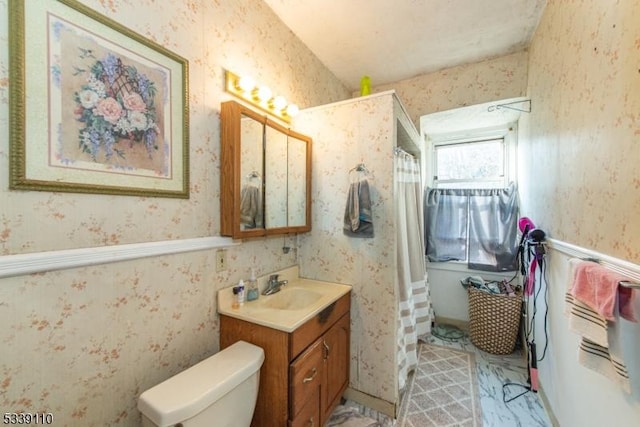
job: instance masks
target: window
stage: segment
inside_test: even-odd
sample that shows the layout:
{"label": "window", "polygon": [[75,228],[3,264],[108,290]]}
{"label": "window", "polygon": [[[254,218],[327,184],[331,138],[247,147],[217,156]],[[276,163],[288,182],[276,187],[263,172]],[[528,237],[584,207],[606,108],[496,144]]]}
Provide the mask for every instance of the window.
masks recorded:
{"label": "window", "polygon": [[496,188],[505,186],[505,145],[504,138],[458,143],[443,143],[434,146],[435,170],[434,180],[439,188]]}
{"label": "window", "polygon": [[433,188],[504,188],[516,180],[515,162],[516,152],[516,124],[511,124],[487,129],[477,129],[455,134],[443,134],[429,138],[433,148],[432,152]]}
{"label": "window", "polygon": [[457,261],[466,262],[470,269],[494,271],[513,271],[516,265],[518,200],[515,182],[515,136],[514,125],[498,129],[466,132],[464,136],[446,137],[433,141],[433,186],[425,193],[425,236],[427,256],[430,261]]}

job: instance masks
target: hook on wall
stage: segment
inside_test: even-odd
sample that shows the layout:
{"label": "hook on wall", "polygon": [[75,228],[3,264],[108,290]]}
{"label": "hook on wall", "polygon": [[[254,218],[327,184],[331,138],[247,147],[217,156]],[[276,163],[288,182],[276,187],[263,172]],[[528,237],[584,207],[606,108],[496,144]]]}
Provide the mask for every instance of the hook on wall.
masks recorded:
{"label": "hook on wall", "polygon": [[365,178],[365,177],[369,178],[371,177],[371,173],[364,163],[360,163],[356,165],[356,166],[349,170],[349,178],[351,182],[354,182],[354,180],[361,180]]}
{"label": "hook on wall", "polygon": [[364,163],[359,163],[358,165],[353,168],[349,170],[350,173],[355,171],[356,172],[361,172],[367,174],[369,173],[369,171],[366,167]]}

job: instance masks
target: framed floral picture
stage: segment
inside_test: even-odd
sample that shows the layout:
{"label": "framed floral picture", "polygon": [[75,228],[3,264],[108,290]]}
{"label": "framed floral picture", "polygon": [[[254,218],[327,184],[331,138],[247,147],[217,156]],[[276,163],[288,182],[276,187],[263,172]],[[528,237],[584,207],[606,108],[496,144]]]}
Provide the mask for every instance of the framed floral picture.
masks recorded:
{"label": "framed floral picture", "polygon": [[31,190],[189,198],[188,61],[74,0],[9,0],[10,92],[10,188],[14,190]]}

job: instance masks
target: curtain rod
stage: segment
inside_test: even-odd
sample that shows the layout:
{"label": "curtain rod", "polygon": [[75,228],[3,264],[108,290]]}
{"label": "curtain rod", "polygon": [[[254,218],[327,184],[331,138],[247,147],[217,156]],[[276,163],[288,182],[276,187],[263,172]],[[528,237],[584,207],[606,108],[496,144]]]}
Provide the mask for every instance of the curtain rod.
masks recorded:
{"label": "curtain rod", "polygon": [[[487,109],[488,112],[492,112],[496,110],[499,110],[504,108],[522,112],[529,113],[531,112],[531,99],[526,99],[528,100],[517,101],[489,106]],[[527,104],[522,108],[514,107],[511,105],[517,104],[521,104],[526,103]]]}
{"label": "curtain rod", "polygon": [[408,152],[402,148],[400,147],[395,147],[394,150],[394,154],[396,155],[401,154],[409,156],[413,158],[414,158],[414,155]]}

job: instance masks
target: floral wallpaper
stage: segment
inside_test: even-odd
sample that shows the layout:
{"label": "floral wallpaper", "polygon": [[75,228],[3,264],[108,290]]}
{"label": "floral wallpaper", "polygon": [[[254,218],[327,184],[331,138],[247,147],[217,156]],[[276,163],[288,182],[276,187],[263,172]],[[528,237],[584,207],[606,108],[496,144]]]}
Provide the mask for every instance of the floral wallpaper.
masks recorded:
{"label": "floral wallpaper", "polygon": [[[313,137],[313,233],[296,237],[255,239],[227,249],[227,271],[215,273],[213,251],[185,253],[0,279],[0,339],[5,347],[0,363],[0,402],[7,411],[52,411],[57,425],[139,425],[140,417],[136,407],[137,396],[146,389],[219,350],[215,291],[247,277],[254,266],[259,276],[300,262],[303,276],[354,284],[351,386],[391,402],[395,398],[394,335],[394,309],[395,251],[383,242],[393,241],[392,158],[393,104],[373,97],[314,111],[313,121],[302,118],[293,128]],[[189,84],[191,197],[187,200],[64,193],[8,191],[8,173],[0,173],[0,256],[219,235],[219,105],[230,97],[223,92],[225,69],[252,76],[306,109],[350,98],[351,94],[261,1],[212,2],[203,0],[159,2],[152,0],[82,0],[84,4],[190,60]],[[411,79],[394,85],[415,124],[419,115],[464,105],[522,95],[522,83],[526,77],[526,52]],[[351,168],[362,161],[370,168],[376,230],[376,239],[345,239],[340,230],[345,198]],[[9,68],[7,22],[7,2],[0,1],[0,131],[0,171],[8,171],[8,108]],[[298,249],[284,255],[282,251],[283,242]]]}
{"label": "floral wallpaper", "polygon": [[[550,0],[530,46],[528,93],[532,101],[532,113],[521,116],[519,131],[519,175],[522,212],[554,239],[621,260],[637,269],[640,264],[640,170],[638,166],[640,153],[640,1],[603,2],[599,0],[575,2]],[[541,387],[560,426],[607,425],[614,419],[617,426],[636,426],[640,417],[637,395],[628,395],[605,377],[586,369],[576,362],[580,336],[570,331],[568,318],[564,315],[564,294],[570,281],[569,256],[555,249],[547,252],[548,271],[544,285],[549,291],[549,325],[544,325],[542,318],[537,322],[535,334],[541,347],[543,339],[550,339],[547,356],[538,366]],[[638,325],[618,319],[615,330],[629,332],[620,336],[624,342],[621,347],[635,349],[624,355],[633,383],[637,388],[638,358]],[[550,334],[545,337],[545,326]]]}
{"label": "floral wallpaper", "polygon": [[[393,95],[387,93],[334,104],[304,111],[296,121],[296,125],[308,134],[314,135],[313,148],[313,191],[312,232],[300,236],[301,275],[315,279],[332,281],[353,285],[352,302],[350,387],[391,403],[397,402],[396,338],[396,256],[395,243],[396,235],[393,196],[393,159],[395,114]],[[363,177],[367,179],[370,187],[374,233],[374,238],[354,238],[343,235],[344,215],[349,185]],[[360,163],[364,163],[369,172],[364,174],[353,170]]]}
{"label": "floral wallpaper", "polygon": [[[137,397],[142,391],[218,351],[218,317],[216,311],[216,291],[248,277],[253,266],[260,275],[296,264],[296,250],[283,255],[283,238],[255,239],[227,249],[227,270],[216,274],[214,251],[192,252],[0,279],[0,341],[4,346],[0,362],[0,405],[6,411],[52,412],[55,425],[68,426],[140,425]],[[8,104],[9,68],[7,23],[9,2],[0,1],[0,196],[0,256],[219,235],[220,103],[231,98],[223,92],[225,69],[250,74],[304,108],[349,98],[349,92],[261,1],[212,2],[203,0],[159,2],[151,0],[84,0],[88,6],[186,58],[190,68],[189,80],[191,196],[189,200],[8,190],[9,128]]]}
{"label": "floral wallpaper", "polygon": [[583,247],[636,263],[640,262],[640,246],[637,239],[640,234],[640,170],[637,163],[640,158],[640,32],[640,2],[634,0],[608,4],[594,0],[581,5],[570,2],[550,1],[531,46],[528,91],[532,101],[532,113],[521,120],[524,138],[520,137],[520,154],[522,210],[552,237]]}
{"label": "floral wallpaper", "polygon": [[493,101],[518,97],[526,95],[528,51],[522,51],[517,53],[472,64],[463,65],[428,74],[422,75],[395,83],[384,85],[374,85],[373,91],[378,92],[392,89],[396,91],[403,104],[409,113],[414,124],[418,127],[420,117],[427,114]]}

